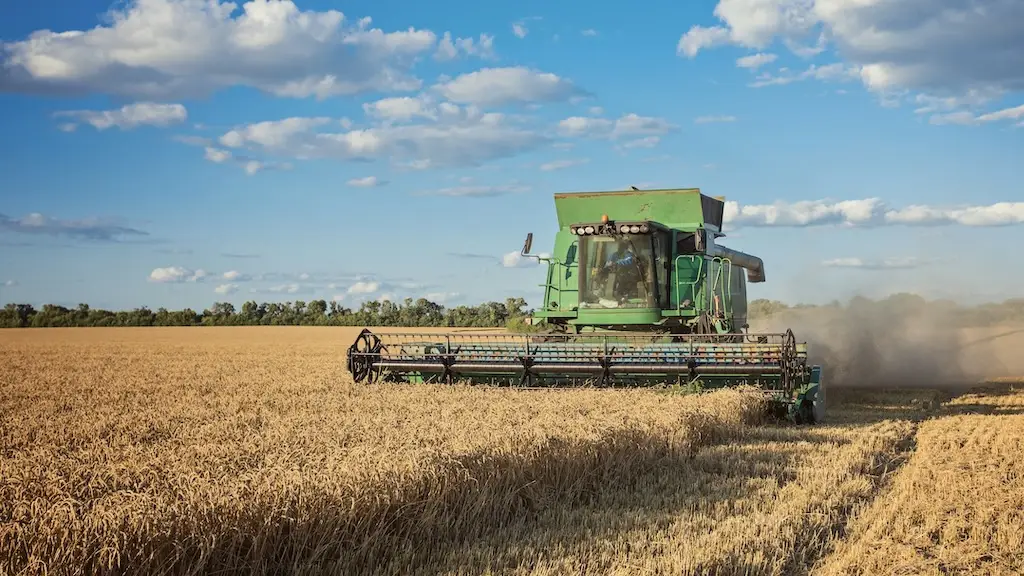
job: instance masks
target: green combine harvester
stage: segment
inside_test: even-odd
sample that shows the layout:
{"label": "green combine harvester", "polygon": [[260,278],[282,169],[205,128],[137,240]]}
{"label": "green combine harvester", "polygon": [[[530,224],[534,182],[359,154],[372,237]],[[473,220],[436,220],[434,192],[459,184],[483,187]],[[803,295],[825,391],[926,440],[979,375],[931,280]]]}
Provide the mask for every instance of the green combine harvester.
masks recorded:
{"label": "green combine harvester", "polygon": [[463,382],[522,387],[594,386],[603,387],[678,386],[691,391],[749,384],[764,390],[778,415],[797,423],[823,422],[825,408],[821,366],[808,366],[806,343],[797,342],[792,332],[748,334],[746,284],[766,281],[762,259],[721,246],[724,199],[703,195],[699,189],[634,190],[626,191],[555,194],[558,228],[551,257],[531,255],[532,233],[528,234],[521,255],[547,263],[543,305],[533,313],[533,333],[382,333],[364,329],[348,350],[348,368],[357,382]]}

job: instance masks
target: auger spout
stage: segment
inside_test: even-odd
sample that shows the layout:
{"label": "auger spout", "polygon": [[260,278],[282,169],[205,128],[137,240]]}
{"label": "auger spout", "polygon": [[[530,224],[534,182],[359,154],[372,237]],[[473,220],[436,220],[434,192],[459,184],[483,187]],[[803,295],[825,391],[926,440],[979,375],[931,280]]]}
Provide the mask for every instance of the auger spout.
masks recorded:
{"label": "auger spout", "polygon": [[751,283],[760,283],[765,281],[765,272],[763,262],[761,258],[720,245],[716,244],[711,244],[706,252],[710,255],[728,259],[734,264],[746,270],[747,270],[747,280]]}

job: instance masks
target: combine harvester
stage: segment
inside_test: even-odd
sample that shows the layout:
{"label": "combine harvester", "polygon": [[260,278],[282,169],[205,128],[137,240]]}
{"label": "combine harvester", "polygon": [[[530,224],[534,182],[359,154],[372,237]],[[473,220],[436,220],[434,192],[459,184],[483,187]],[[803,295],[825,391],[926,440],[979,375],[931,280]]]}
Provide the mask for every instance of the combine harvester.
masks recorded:
{"label": "combine harvester", "polygon": [[748,334],[746,283],[766,281],[762,259],[719,245],[725,200],[704,195],[698,189],[636,190],[629,191],[555,194],[558,228],[551,257],[531,256],[532,233],[528,234],[521,255],[547,263],[544,303],[531,317],[537,333],[379,333],[364,329],[348,350],[348,368],[357,382],[464,382],[529,387],[594,386],[598,387],[679,386],[695,390],[750,385],[766,391],[778,415],[797,423],[823,422],[825,408],[821,366],[808,366],[806,343],[797,342],[791,329],[783,333]]}

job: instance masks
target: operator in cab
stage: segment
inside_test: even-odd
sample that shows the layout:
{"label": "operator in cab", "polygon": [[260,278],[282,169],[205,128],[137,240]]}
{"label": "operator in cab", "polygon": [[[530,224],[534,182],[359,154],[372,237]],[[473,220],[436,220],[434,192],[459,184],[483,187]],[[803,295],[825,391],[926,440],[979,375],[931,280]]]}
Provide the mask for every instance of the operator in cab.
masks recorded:
{"label": "operator in cab", "polygon": [[639,284],[643,279],[640,259],[630,240],[619,236],[616,241],[614,250],[609,251],[605,262],[598,274],[600,281],[606,281],[611,272],[615,272],[614,286],[611,287],[616,300],[620,301],[639,298]]}

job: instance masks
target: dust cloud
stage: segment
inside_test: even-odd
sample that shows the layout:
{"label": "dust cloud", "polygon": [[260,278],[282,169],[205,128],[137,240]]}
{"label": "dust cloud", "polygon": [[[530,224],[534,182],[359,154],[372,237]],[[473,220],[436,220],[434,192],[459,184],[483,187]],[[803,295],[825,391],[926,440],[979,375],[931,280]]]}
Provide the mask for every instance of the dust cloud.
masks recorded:
{"label": "dust cloud", "polygon": [[793,330],[797,340],[807,342],[809,362],[822,365],[827,387],[929,388],[960,388],[972,386],[987,378],[1009,375],[996,353],[997,340],[969,343],[963,331],[955,325],[951,314],[933,305],[915,305],[911,303],[879,302],[855,298],[846,305],[787,310],[751,324],[750,332],[784,332],[787,328]]}

